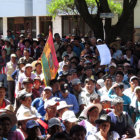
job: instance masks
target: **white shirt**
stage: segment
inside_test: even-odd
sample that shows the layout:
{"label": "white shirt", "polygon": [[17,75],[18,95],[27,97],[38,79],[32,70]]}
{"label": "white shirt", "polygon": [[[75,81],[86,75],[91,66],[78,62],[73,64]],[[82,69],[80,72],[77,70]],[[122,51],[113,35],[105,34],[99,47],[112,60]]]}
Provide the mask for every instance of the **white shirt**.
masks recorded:
{"label": "white shirt", "polygon": [[86,106],[90,104],[90,97],[95,94],[97,94],[94,89],[94,92],[91,94],[89,93],[85,87],[82,92],[79,94],[78,99],[79,105],[85,104]]}
{"label": "white shirt", "polygon": [[108,91],[105,85],[103,88],[102,86],[102,88],[98,90],[98,92],[100,96],[104,95],[108,95],[108,93],[109,89]]}
{"label": "white shirt", "polygon": [[[21,83],[22,86],[21,86],[23,89],[23,85],[22,82],[23,84],[23,79],[29,78],[24,74],[26,73],[22,73],[19,77],[18,82]],[[32,72],[30,77],[33,81],[35,77],[36,77],[34,73],[33,74]]]}

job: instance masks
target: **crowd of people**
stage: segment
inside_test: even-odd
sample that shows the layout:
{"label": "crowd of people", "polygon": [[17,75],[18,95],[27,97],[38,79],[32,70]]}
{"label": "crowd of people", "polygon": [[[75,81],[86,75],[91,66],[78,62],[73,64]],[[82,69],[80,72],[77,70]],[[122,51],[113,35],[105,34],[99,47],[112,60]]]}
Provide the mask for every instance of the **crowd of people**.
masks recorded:
{"label": "crowd of people", "polygon": [[40,33],[35,41],[29,33],[26,38],[23,34],[16,33],[15,35],[8,29],[6,39],[0,39],[0,140],[37,140],[41,139],[48,140],[111,140],[132,139],[136,140],[140,139],[140,54],[140,45],[129,41],[124,44],[119,36],[111,43],[107,45],[110,51],[111,57],[111,62],[107,65],[100,65],[101,60],[99,52],[96,45],[101,45],[105,43],[102,39],[96,39],[95,37],[73,36],[69,35],[61,38],[58,33],[54,33],[54,45],[58,61],[59,61],[59,68],[55,79],[50,80],[48,85],[45,85],[43,72],[40,58],[44,48],[47,38]]}

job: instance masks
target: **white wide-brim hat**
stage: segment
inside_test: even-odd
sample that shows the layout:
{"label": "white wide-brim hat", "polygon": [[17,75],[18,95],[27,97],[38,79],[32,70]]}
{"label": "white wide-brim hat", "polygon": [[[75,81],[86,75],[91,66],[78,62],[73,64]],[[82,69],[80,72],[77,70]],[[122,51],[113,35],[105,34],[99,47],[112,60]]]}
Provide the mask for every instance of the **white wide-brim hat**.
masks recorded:
{"label": "white wide-brim hat", "polygon": [[59,110],[65,108],[69,108],[73,106],[74,105],[69,105],[65,102],[67,101],[60,101],[58,107],[57,105],[57,110]]}
{"label": "white wide-brim hat", "polygon": [[90,104],[86,107],[85,108],[80,115],[81,116],[87,118],[87,114],[90,109],[94,107],[97,107],[99,109],[99,113],[100,113],[102,109],[102,105],[98,103],[94,104],[92,103]]}

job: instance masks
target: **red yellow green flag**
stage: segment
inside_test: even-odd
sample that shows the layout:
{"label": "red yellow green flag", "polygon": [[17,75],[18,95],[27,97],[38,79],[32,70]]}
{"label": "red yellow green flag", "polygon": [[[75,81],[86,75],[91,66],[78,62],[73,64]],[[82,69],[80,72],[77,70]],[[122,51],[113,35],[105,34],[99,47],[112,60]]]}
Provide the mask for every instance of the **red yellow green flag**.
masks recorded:
{"label": "red yellow green flag", "polygon": [[50,30],[49,34],[48,39],[46,43],[41,57],[41,61],[44,75],[45,84],[48,85],[49,80],[54,79],[55,79],[59,66],[59,65],[56,54],[54,46],[52,33]]}

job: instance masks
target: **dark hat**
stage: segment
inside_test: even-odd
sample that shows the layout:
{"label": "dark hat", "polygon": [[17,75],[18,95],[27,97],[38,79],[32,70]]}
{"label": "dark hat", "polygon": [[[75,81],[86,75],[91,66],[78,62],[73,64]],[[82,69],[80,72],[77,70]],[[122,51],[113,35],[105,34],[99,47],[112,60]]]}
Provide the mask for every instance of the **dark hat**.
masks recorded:
{"label": "dark hat", "polygon": [[4,88],[6,90],[8,88],[5,87],[3,82],[0,82],[0,88]]}
{"label": "dark hat", "polygon": [[100,116],[99,119],[98,118],[95,122],[96,124],[100,124],[104,122],[108,122],[111,123],[111,117],[106,114],[104,114]]}
{"label": "dark hat", "polygon": [[71,75],[78,72],[77,71],[76,69],[75,69],[71,69],[70,72]]}
{"label": "dark hat", "polygon": [[64,57],[69,57],[69,55],[65,53],[65,54],[62,55],[62,59],[64,59]]}
{"label": "dark hat", "polygon": [[33,83],[33,80],[30,78],[24,78],[23,80],[23,84],[28,83]]}
{"label": "dark hat", "polygon": [[64,85],[63,83],[60,87],[61,91],[64,93],[68,93],[69,89],[68,91],[68,84],[66,82]]}

